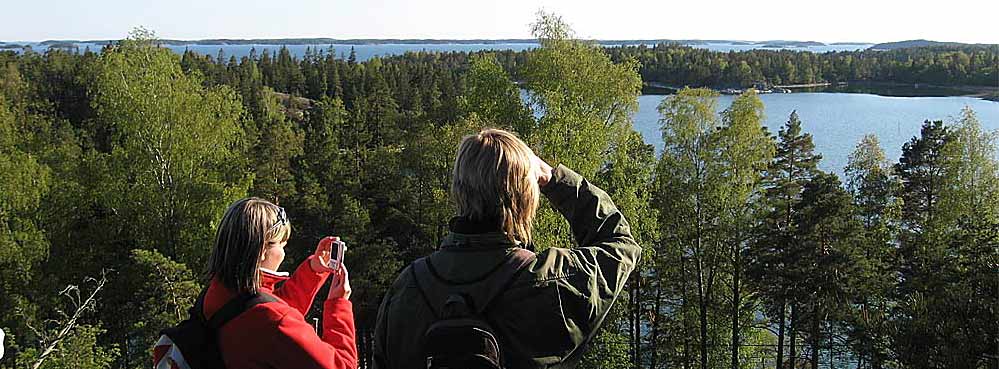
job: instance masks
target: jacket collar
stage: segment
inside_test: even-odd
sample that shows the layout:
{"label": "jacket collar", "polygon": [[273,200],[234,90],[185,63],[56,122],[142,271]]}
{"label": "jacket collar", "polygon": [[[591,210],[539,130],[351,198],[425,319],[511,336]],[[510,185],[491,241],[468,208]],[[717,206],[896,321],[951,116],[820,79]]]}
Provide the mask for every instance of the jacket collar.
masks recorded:
{"label": "jacket collar", "polygon": [[289,279],[289,273],[285,272],[279,272],[275,271],[265,268],[260,268],[260,282],[261,284],[260,289],[266,292],[273,291],[277,283],[279,283]]}
{"label": "jacket collar", "polygon": [[513,247],[521,246],[520,242],[515,242],[509,239],[506,233],[501,231],[498,221],[492,220],[472,220],[466,217],[453,217],[449,223],[450,232],[441,243],[441,250],[459,251],[463,250],[472,251],[482,250],[505,249]]}

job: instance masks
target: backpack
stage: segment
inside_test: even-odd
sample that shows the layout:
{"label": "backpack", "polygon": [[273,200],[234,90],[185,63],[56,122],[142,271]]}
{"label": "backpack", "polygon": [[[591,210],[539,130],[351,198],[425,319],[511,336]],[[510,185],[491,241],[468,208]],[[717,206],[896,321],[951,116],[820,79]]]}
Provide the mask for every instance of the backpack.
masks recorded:
{"label": "backpack", "polygon": [[263,293],[254,295],[250,294],[239,295],[228,302],[213,315],[211,319],[206,321],[202,312],[207,288],[201,292],[194,305],[189,311],[190,317],[175,326],[162,330],[160,338],[154,348],[154,369],[192,369],[225,368],[217,340],[216,332],[229,321],[257,304],[278,301],[275,297]]}
{"label": "backpack", "polygon": [[[418,291],[426,304],[437,319],[425,332],[423,343],[427,369],[504,369],[502,358],[503,353],[487,315],[490,303],[511,286],[525,266],[535,259],[534,253],[519,248],[493,271],[478,280],[465,283],[456,283],[440,277],[427,257],[417,260],[410,269]],[[474,300],[477,295],[479,301]]]}

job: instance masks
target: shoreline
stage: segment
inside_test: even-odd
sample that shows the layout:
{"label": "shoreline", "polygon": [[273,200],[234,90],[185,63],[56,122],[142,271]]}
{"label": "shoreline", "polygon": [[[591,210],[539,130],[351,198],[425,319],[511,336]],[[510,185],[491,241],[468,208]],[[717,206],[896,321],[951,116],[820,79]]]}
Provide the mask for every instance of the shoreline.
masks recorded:
{"label": "shoreline", "polygon": [[[966,97],[977,98],[988,101],[999,102],[999,87],[964,85],[939,85],[918,83],[876,82],[855,81],[832,83],[828,82],[771,86],[765,90],[756,90],[761,94],[799,93],[808,92],[843,93],[857,93],[891,97]],[[656,82],[643,82],[641,95],[667,95],[674,94],[684,87],[671,86]],[[723,95],[734,95],[741,94],[745,89],[706,87]]]}

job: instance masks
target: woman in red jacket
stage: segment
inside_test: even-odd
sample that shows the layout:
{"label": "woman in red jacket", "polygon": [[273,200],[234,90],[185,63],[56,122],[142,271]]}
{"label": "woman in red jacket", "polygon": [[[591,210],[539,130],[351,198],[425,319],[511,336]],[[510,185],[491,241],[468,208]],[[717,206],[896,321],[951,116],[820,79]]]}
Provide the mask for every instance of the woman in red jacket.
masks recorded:
{"label": "woman in red jacket", "polygon": [[[266,293],[277,297],[277,301],[258,304],[234,318],[222,327],[218,334],[219,346],[227,368],[315,368],[332,369],[357,368],[357,356],[352,306],[348,299],[351,292],[345,268],[335,273],[331,268],[331,252],[335,237],[327,237],[320,241],[314,253],[291,274],[276,271],[284,259],[284,249],[291,232],[291,226],[283,209],[267,201],[256,198],[246,198],[236,202],[229,207],[219,225],[214,249],[209,261],[209,274],[212,280],[205,296],[203,312],[207,320],[228,301],[240,294]],[[331,274],[334,279],[324,304],[321,336],[304,318],[318,290]]]}

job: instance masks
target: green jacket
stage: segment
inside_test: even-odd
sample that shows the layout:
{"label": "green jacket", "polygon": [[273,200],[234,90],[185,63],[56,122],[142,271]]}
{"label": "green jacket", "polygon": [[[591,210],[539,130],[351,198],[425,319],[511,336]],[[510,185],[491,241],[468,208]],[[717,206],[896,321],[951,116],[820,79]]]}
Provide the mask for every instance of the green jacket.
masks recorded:
{"label": "green jacket", "polygon": [[[571,249],[549,248],[539,253],[503,294],[493,299],[487,317],[497,334],[507,368],[573,368],[582,356],[585,344],[594,336],[638,261],[642,250],[632,237],[629,225],[606,193],[566,167],[560,165],[554,170],[551,180],[541,191],[569,222],[577,247]],[[421,341],[426,330],[437,319],[423,300],[408,269],[403,271],[388,291],[379,309],[374,340],[374,367],[381,369],[426,368]],[[428,257],[439,276],[449,281],[460,283],[476,283],[506,260],[507,255],[517,246],[502,233],[462,234],[451,232],[443,242],[440,249]]]}

